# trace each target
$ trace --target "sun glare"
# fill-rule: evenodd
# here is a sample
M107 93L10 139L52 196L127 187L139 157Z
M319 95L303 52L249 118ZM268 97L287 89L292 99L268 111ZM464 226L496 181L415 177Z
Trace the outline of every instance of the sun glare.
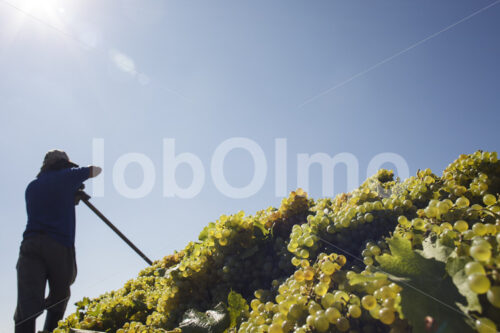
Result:
M66 11L66 9L64 5L64 1L58 0L16 0L11 2L26 13L40 20L52 25L60 26L63 24Z

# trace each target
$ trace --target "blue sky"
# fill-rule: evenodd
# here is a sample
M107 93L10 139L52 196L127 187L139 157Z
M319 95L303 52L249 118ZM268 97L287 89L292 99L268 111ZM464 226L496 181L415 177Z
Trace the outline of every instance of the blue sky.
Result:
M245 210L248 214L280 202L274 191L274 139L287 138L288 190L297 187L297 154L322 152L332 156L347 151L359 160L359 182L365 178L369 161L379 153L392 152L404 157L412 174L427 166L439 174L457 155L481 149L498 151L500 68L500 2L488 0L356 1L177 1L129 0L125 1L0 0L0 152L3 157L2 171L0 255L1 261L0 332L12 332L16 294L15 264L25 223L24 188L36 174L47 149L64 148L72 159L84 165L92 162L92 139L104 138L104 196L92 201L152 259L157 259L195 239L203 226L220 215ZM120 286L144 267L144 263L84 206L78 206L76 247L79 270L68 312L73 309L73 303L84 296L94 296ZM263 187L252 197L241 199L227 198L215 187L210 175L210 162L214 151L224 140L241 136L255 141L264 151L269 169ZM162 139L175 138L177 153L190 152L201 159L207 179L199 195L191 199L167 198L162 195ZM157 176L151 193L140 199L128 199L116 191L112 179L113 166L120 156L134 151L146 155L153 163ZM251 181L254 165L248 153L240 149L228 154L224 169L227 180L236 188ZM310 192L315 198L322 195L321 168L311 166ZM125 178L130 187L140 186L144 175L135 163L126 168ZM346 191L345 166L335 168L334 192ZM178 184L189 185L192 172L184 165L176 173Z

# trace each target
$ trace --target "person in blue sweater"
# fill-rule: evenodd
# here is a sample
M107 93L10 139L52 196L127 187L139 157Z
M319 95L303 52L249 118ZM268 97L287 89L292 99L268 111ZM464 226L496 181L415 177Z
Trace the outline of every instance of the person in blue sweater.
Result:
M63 318L70 295L70 287L76 277L77 272L74 243L75 239L75 195L85 180L99 175L102 171L100 167L93 166L81 167L70 161L67 154L60 150L51 150L46 154L40 171L35 180L28 184L25 195L27 214L27 225L23 235L17 266L17 284L18 292L17 305L14 317L16 333L34 333L36 328L36 318L46 310L46 316L44 331L51 332L57 327L58 321ZM48 282L49 294L45 299L45 289Z

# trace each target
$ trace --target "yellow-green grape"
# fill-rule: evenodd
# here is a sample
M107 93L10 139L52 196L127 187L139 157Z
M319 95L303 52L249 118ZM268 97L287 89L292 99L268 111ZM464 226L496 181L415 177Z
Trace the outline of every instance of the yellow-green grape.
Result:
M448 212L451 207L452 206L449 206L447 202L444 201L437 204L438 213L440 214L444 214Z
M300 270L295 271L294 275L294 279L299 282L300 282L304 281L305 277L304 278L304 273L303 271L299 269Z
M464 208L469 206L470 202L466 197L462 196L458 198L455 203L458 208Z
M262 303L257 299L253 299L250 304L250 305L252 309L252 310L257 311L258 306Z
M296 242L292 242L292 240L288 245L287 247L288 251L293 253L297 251L298 245Z
M276 324L274 323L270 325L268 331L270 333L283 333L282 327L276 323Z
M254 292L255 299L256 298L260 300L262 300L263 294L264 294L264 290L260 289L256 290Z
M332 306L335 301L335 298L333 294L331 293L327 293L322 297L321 301L321 305L326 309Z
M376 298L374 296L370 295L366 295L361 299L361 303L363 307L367 310L370 310L374 308L377 304Z
M220 238L219 241L220 245L223 246L227 245L228 241L227 238Z
M298 327L300 328L296 328L294 332L295 333L306 333L306 328L304 327Z
M272 302L267 302L265 305L265 310L269 312L272 311L273 307L274 307L274 303Z
M487 298L490 303L494 306L498 308L500 308L500 286L494 286L490 288L487 293Z
M387 325L389 325L393 323L395 319L394 309L386 308L385 307L379 310L379 318L381 322Z
M483 196L483 203L488 206L494 205L496 202L497 201L494 195L490 194L487 194Z
M375 304L377 305L373 308L369 310L370 315L375 319L379 319L380 317L379 312L381 307L379 306L381 305Z
M490 281L489 281L488 277L483 274L477 273L473 273L467 277L467 282L470 289L474 292L478 294L482 294L486 293L489 289L491 285Z
M384 299L391 297L395 297L395 293L387 286L382 286L379 290L381 298Z
M418 230L425 230L425 223L423 219L421 218L416 218L412 220L412 224L415 229Z
M465 231L463 234L464 241L465 240L470 240L475 237L475 235L473 231L469 229L470 230Z
M426 207L424 211L427 217L436 217L439 213L438 209L435 207Z
M311 315L307 316L306 320L306 324L309 326L314 327L315 319L316 319L315 316Z
M358 318L360 317L362 312L360 307L357 305L350 305L348 309L348 313L354 318Z
M305 245L308 247L312 247L314 244L314 239L311 237L309 237L305 239L304 244Z
M387 298L383 301L382 305L383 307L388 308L394 309L395 305L395 299L393 298Z
M466 221L462 220L459 220L454 223L454 229L460 232L465 232L468 228L468 223Z
M292 304L289 309L288 316L289 316L294 320L299 320L303 313L304 308L302 305L298 304Z
M478 204L475 204L471 206L471 210L472 209L476 211L479 211L483 209L483 208L482 206Z
M479 333L497 333L497 328L495 323L491 320L487 318L483 317L484 318L478 318L475 322L476 328Z
M355 294L350 294L349 297L350 297L349 302L352 305L356 305L360 306L361 304L360 298Z
M313 302L310 303L308 309L309 314L313 315L319 311L321 310L321 306L317 303L313 301Z
M442 230L440 227L440 226L433 224L431 227L431 231L437 234L437 235L441 234Z
M368 266L369 265L373 265L374 262L372 257L364 257L363 259L363 263Z
M423 180L425 182L423 183L430 184L431 184L435 182L434 178L430 176L425 176Z
M440 227L444 230L452 230L453 228L453 226L448 222L445 222L441 223Z
M300 304L305 305L307 303L308 299L308 297L304 295L302 295L297 298L297 303Z
M349 330L350 326L349 320L348 319L344 317L340 317L339 319L338 317L336 324L335 324L337 329L342 332L345 332Z
M371 246L369 250L370 250L370 251L373 255L378 256L381 252L381 250L379 246L375 245L374 245L372 246Z
M466 187L462 186L457 186L453 191L453 192L456 196L460 196L464 194L467 190Z
M305 249L302 249L298 251L298 255L302 258L307 259L309 256L309 251Z
M285 320L281 325L283 332L288 332L292 330L294 325L293 321L287 320ZM263 331L265 332L265 330L260 330Z
M475 259L479 261L488 261L491 257L491 250L486 246L488 245L481 244L480 245L476 245L471 247L469 251L471 256Z
M388 286L394 293L398 293L403 290L402 289L399 285L393 282L388 285Z
M458 238L458 234L454 231L452 230L448 230L448 229L444 231L443 234L444 237L448 237L452 239L454 239Z
M330 276L325 274L321 274L319 278L320 282L322 282L328 284L331 282L331 278Z
M341 314L337 308L333 307L328 307L326 311L325 310L325 315L328 321L333 324L336 323L337 319L341 317Z
M486 224L485 226L486 230L486 234L488 234L493 235L497 233L497 229L495 225L491 224Z
M291 260L292 264L295 266L299 266L301 262L301 260L299 258L295 257L294 256Z
M479 273L485 275L486 273L482 264L473 260L465 265L465 272L467 276L475 273Z
M479 236L482 236L486 234L487 230L484 224L480 222L478 222L473 225L472 229L475 234Z
M333 274L335 270L335 265L331 261L327 260L323 262L322 262L320 266L321 271L326 274L329 275Z
M323 296L327 293L328 289L328 285L320 282L316 285L314 290L317 295L319 296Z
M304 270L304 276L305 280L310 281L314 278L314 273L313 269L309 267Z
M349 295L345 292L340 290L335 292L334 297L336 302L347 303L349 300Z
M320 314L322 315L317 316L314 321L314 328L319 332L324 332L328 330L330 324L328 320L324 314Z
M365 221L367 222L371 222L373 221L374 217L371 213L366 213L364 216Z
M411 224L406 217L407 216L402 215L398 217L398 223L405 227L409 227Z

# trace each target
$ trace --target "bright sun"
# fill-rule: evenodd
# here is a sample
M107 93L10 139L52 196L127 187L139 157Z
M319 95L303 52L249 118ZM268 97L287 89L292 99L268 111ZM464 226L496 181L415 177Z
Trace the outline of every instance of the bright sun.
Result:
M65 15L66 9L64 5L68 1L56 0L16 0L12 2L12 3L25 12L47 23L54 24L61 24Z

